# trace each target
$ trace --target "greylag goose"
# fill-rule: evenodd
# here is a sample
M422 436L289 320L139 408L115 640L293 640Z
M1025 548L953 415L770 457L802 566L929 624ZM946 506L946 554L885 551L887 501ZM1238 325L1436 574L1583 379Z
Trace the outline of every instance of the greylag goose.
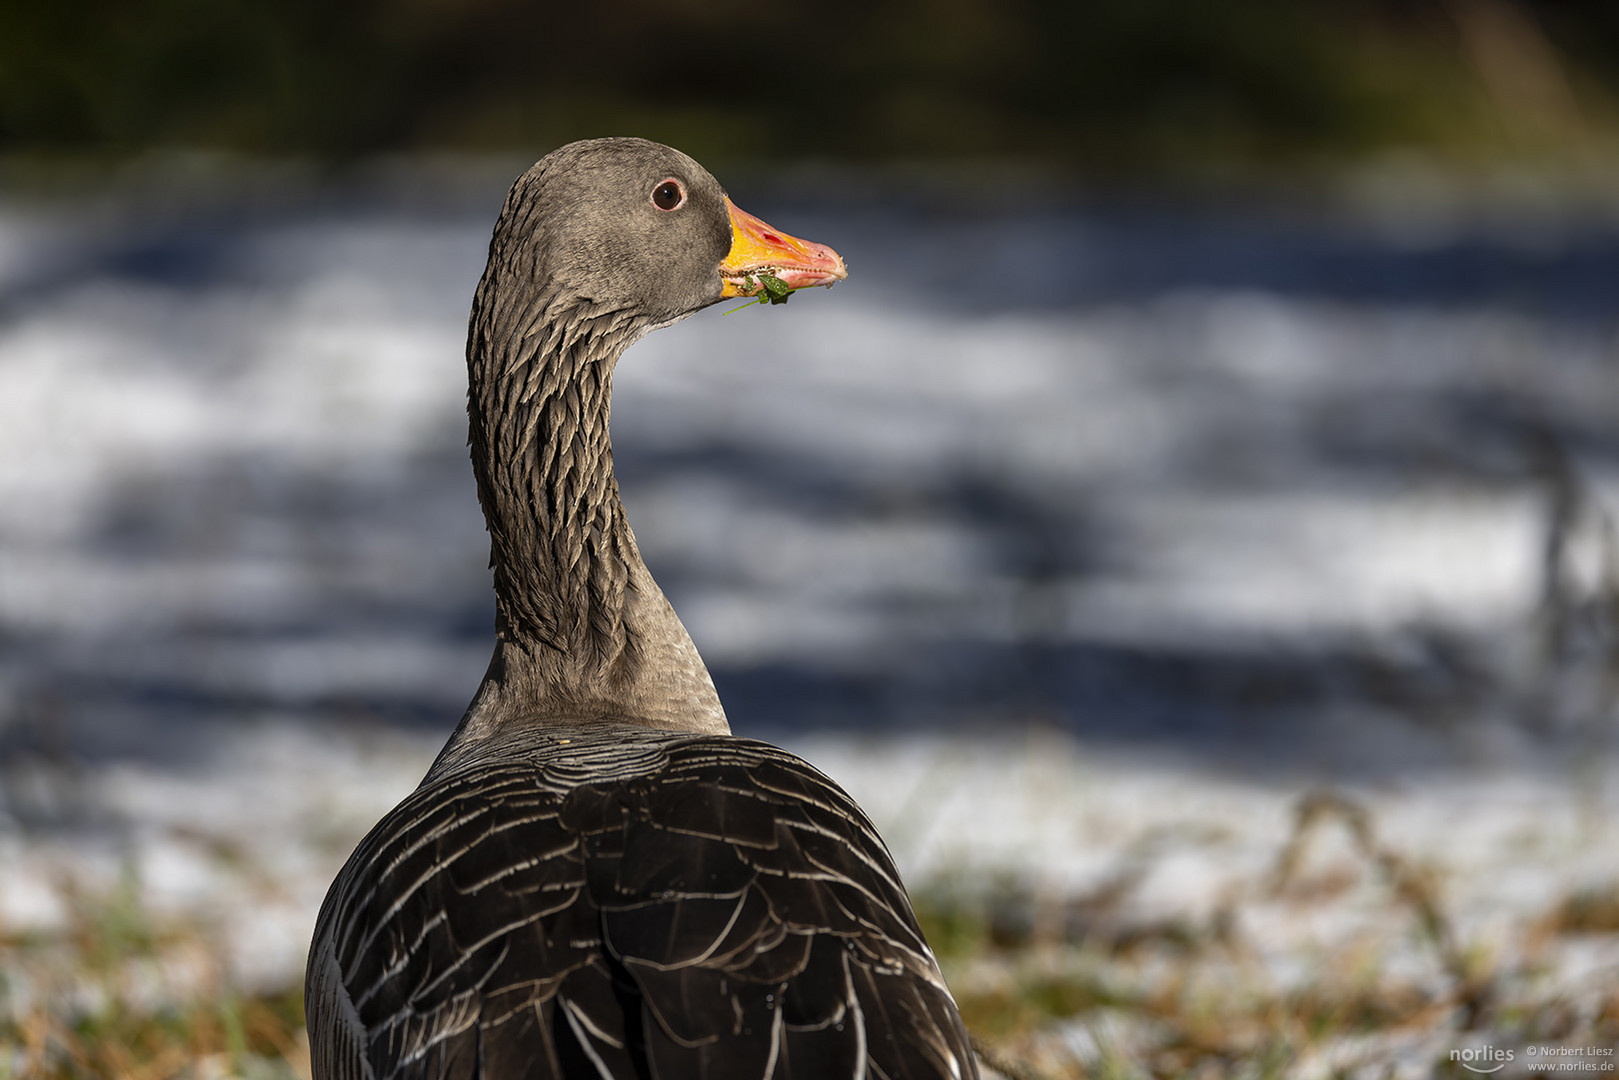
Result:
M814 767L775 746L733 736L710 677L685 629L640 558L614 479L608 427L611 380L620 353L643 336L727 297L782 293L843 279L844 262L832 249L787 236L735 207L714 178L686 154L639 138L577 142L548 154L514 183L497 222L471 312L467 350L471 456L492 546L497 645L481 687L420 786L367 835L340 871L322 906L309 959L305 992L314 1074L319 1080L403 1078L960 1078L978 1075L965 1031L884 843L856 802Z

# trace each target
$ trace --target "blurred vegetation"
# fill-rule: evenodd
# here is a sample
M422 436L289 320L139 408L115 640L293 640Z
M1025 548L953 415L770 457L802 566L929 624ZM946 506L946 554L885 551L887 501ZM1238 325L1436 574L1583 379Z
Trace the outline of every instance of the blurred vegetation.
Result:
M158 917L142 904L139 877L130 866L113 887L88 890L66 878L60 881L70 919L54 932L17 932L0 928L0 1080L87 1080L111 1076L126 1080L169 1080L175 1078L241 1077L245 1080L292 1080L309 1074L301 986L246 994L232 983L219 939L203 921Z
M1544 977L1558 949L1587 947L1615 931L1612 881L1570 894L1505 940L1465 930L1453 917L1442 870L1413 860L1380 834L1369 806L1340 793L1317 791L1297 800L1293 830L1267 876L1231 883L1211 911L1165 917L1137 896L1151 866L1132 857L1094 890L1067 894L1033 883L940 881L912 895L918 917L939 959L980 1057L1014 1080L1089 1080L1093 1078L1279 1078L1299 1076L1477 1075L1447 1056L1479 1035L1517 1045L1547 1039L1594 1047L1611 1047L1619 1037L1619 988L1598 978L1589 994L1567 982L1554 991ZM1413 933L1388 937L1381 948L1363 934L1301 950L1289 977L1276 965L1277 925L1308 911L1317 919L1356 909L1384 934L1404 923ZM1347 848L1330 845L1334 829L1348 834Z
M825 0L815 5L719 5L703 0L552 5L515 0L85 0L57 4L0 0L0 152L124 157L155 148L199 148L337 159L393 150L531 150L593 133L639 133L676 143L707 159L828 157L855 161L990 157L1107 171L1315 164L1412 148L1460 160L1564 153L1609 140L1619 82L1619 5L1557 0L1310 0L1089 0Z

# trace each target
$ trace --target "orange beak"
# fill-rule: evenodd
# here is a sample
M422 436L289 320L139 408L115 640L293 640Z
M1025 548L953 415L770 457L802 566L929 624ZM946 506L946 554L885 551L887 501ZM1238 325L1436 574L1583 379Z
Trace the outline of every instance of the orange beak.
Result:
M758 275L767 274L780 280L793 290L835 283L848 277L844 260L831 247L798 239L774 229L760 219L738 208L727 197L726 202L732 226L732 245L729 253L718 266L724 282L722 298L759 295L765 288L756 280Z

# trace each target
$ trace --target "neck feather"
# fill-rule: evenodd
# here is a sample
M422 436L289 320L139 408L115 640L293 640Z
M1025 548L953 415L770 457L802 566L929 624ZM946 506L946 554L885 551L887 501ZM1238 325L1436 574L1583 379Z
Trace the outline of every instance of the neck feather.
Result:
M607 719L689 730L728 731L711 680L688 636L642 562L618 493L609 432L611 381L620 354L653 327L646 319L588 301L541 296L524 306L502 303L487 278L474 305L468 344L470 445L480 500L489 530L497 607L497 650L491 669L461 726L488 729L556 720Z
M505 636L531 639L567 659L583 678L599 677L632 645L623 623L624 592L632 564L638 561L616 486L608 428L612 371L619 354L639 334L632 321L614 313L550 304L541 312L544 322L500 343L474 341L469 360L470 441L481 504L490 530L499 622Z

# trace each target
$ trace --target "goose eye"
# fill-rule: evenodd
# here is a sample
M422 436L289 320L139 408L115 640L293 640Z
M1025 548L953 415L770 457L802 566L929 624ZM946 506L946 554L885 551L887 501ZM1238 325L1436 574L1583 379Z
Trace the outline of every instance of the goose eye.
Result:
M686 193L682 184L677 180L670 178L662 181L652 190L651 200L656 207L664 211L674 211L683 206L686 200Z

